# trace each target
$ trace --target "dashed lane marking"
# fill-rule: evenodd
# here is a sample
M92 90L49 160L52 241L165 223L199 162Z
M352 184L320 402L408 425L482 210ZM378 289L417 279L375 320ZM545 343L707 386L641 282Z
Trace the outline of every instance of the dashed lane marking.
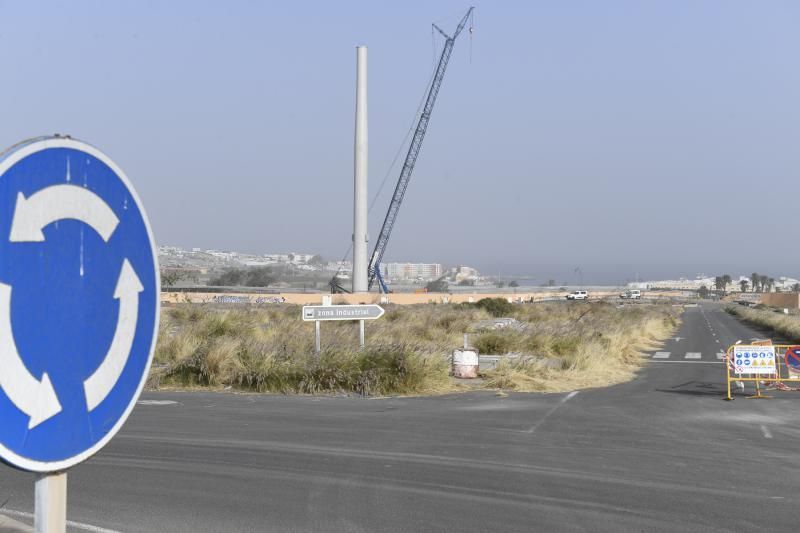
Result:
M724 360L726 356L726 353L724 352L720 352L716 354L716 358L719 360Z
M672 352L658 352L653 355L653 358L660 359L665 359L670 357L671 353Z
M702 355L700 352L687 352L685 355L685 359L701 359Z

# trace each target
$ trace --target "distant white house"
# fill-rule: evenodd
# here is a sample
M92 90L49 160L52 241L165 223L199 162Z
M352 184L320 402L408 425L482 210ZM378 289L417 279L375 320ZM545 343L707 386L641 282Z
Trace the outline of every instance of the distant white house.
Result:
M702 285L712 290L716 288L715 277L704 277L700 276L694 279L680 278L676 280L662 280L656 281L634 282L628 283L627 287L632 289L647 290L698 290ZM797 279L786 277L780 277L775 282L774 290L779 291L790 291L795 283L799 283ZM740 276L737 278L733 278L732 281L725 289L729 292L741 292L741 281L747 281L748 290L752 290L751 282L749 276Z

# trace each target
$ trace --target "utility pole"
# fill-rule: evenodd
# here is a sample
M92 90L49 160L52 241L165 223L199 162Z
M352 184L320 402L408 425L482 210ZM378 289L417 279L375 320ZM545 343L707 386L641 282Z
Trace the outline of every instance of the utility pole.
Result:
M368 202L367 195L368 169L368 132L367 109L367 47L360 45L357 49L357 68L355 130L354 165L354 211L352 292L368 292L368 279L367 246L368 242L367 227Z

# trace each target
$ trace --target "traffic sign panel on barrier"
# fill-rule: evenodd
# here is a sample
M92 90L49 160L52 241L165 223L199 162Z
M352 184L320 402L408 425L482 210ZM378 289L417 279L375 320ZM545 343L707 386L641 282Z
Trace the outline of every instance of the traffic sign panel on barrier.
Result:
M156 338L159 313L159 280L156 251L149 224L138 197L124 174L108 157L90 145L69 138L55 137L27 141L0 156L0 357L0 458L17 467L38 472L58 472L85 460L105 445L118 431L133 408L146 379Z
M800 346L791 346L787 348L785 355L785 362L789 376L794 377L800 375Z

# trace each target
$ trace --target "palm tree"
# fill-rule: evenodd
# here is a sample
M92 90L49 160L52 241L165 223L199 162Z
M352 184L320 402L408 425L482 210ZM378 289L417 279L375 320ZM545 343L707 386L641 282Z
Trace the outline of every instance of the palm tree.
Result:
M702 299L703 299L707 298L709 291L706 285L702 284L698 290L698 296Z
M740 289L741 287L741 292L747 292L747 289L749 284L748 280L744 279L743 279L739 281ZM800 282L796 285L800 286Z
M793 283L792 290L795 292L800 292L800 283L795 283L794 285Z
M721 276L717 276L716 275L714 285L715 283L715 290L720 291L724 290L724 284L723 279Z
M761 275L760 278L760 283L761 291L764 292L768 292L768 285L769 277L765 275Z
M772 292L775 287L775 279L771 277L769 277L767 281L768 286L769 288L769 292Z
M750 277L751 284L753 292L757 292L758 290L759 285L760 281L760 276L757 272L753 272Z
M732 283L732 279L730 275L726 274L722 276L723 280L723 285L724 285L723 289L727 291L727 287Z

